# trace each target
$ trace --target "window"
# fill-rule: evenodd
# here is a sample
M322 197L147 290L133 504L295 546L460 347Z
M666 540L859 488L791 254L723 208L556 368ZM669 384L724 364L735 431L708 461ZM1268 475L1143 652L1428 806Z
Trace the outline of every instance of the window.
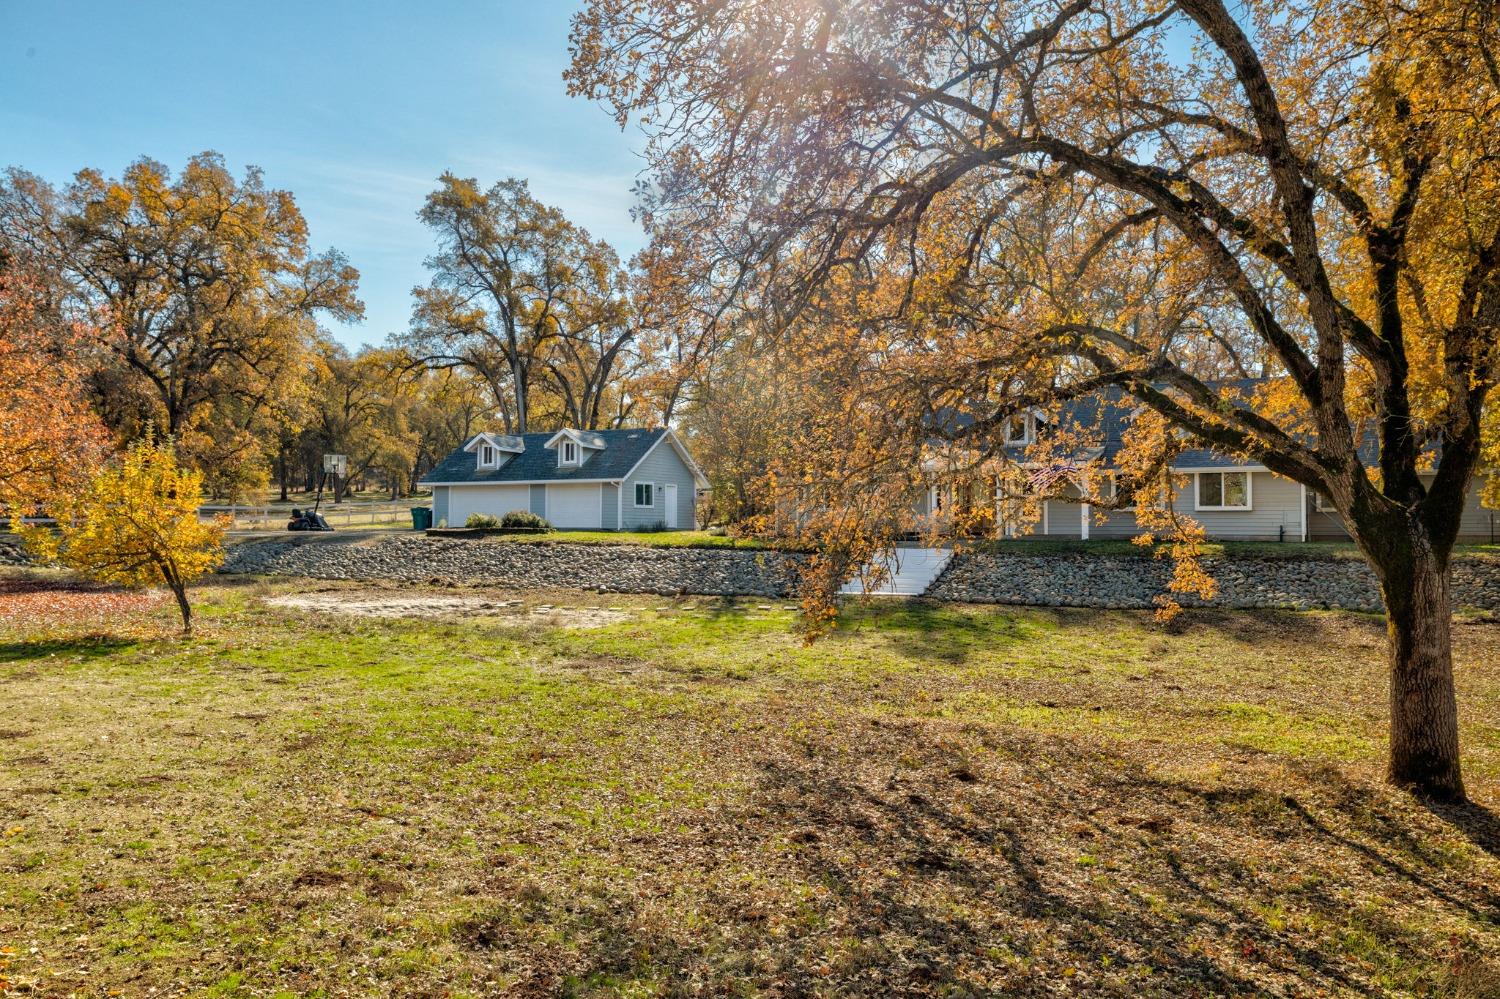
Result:
M634 503L635 507L654 507L654 483L639 482L635 484Z
M1338 514L1337 509L1331 500L1327 499L1323 494L1315 491L1313 494L1313 507L1316 512L1330 514Z
M1029 444L1031 439L1031 421L1027 414L1016 414L1007 418L1004 425L1004 443L1020 445Z
M496 462L496 451L493 446L486 444L481 447L480 458L480 463L482 467L493 467Z
M1249 510L1251 506L1250 473L1242 471L1202 472L1196 474L1196 510Z
M577 457L577 444L572 441L564 441L562 447L562 462L565 464L571 464L576 463Z

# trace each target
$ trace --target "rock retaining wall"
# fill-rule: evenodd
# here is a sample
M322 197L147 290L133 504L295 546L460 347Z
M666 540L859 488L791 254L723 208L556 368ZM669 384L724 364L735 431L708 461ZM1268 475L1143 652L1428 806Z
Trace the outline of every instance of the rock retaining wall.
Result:
M327 538L259 540L233 545L221 572L293 575L324 579L428 581L434 578L520 588L572 588L612 592L783 597L793 589L798 556L774 551L675 547L492 542L400 536L350 542Z
M1026 555L995 553L958 554L926 594L936 599L965 602L1108 608L1150 608L1155 595L1163 592L1171 574L1171 564L1145 557L1098 555ZM1219 584L1219 594L1209 605L1228 608L1339 609L1377 611L1382 607L1374 573L1359 559L1259 558L1205 558L1205 567ZM1459 606L1491 610L1500 609L1500 559L1470 557L1454 559L1453 575L1454 601ZM1203 602L1189 596L1181 599L1183 606L1201 606Z
M502 543L399 535L376 538L325 535L248 541L231 546L222 572L303 576L313 578L425 582L437 579L526 588L573 588L612 592L786 597L794 588L800 555L767 550L609 545ZM1123 555L960 553L927 591L928 598L960 602L1131 609L1149 607L1168 582L1171 565L1145 557ZM1204 560L1221 590L1212 607L1255 608L1381 610L1374 574L1359 559L1237 557ZM1473 555L1454 559L1453 583L1456 606L1500 611L1500 559ZM0 536L0 565L28 564L14 539ZM1181 601L1189 607L1201 603L1190 596Z

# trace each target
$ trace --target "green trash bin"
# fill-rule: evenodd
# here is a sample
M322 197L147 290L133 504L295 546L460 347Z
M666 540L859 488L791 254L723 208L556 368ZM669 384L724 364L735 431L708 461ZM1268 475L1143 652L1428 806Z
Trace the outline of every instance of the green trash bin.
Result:
M431 528L432 524L432 509L428 507L412 507L411 510L413 525L413 530L426 530Z

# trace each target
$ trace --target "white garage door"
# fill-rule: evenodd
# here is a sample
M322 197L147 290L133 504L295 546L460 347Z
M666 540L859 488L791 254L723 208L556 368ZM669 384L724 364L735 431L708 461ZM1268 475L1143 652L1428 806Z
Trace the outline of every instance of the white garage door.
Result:
M513 510L529 510L529 487L522 485L485 485L481 486L458 486L450 488L450 499L448 525L452 527L460 527L464 525L469 515L477 512L499 517Z
M547 485L547 518L554 527L564 528L599 529L602 525L601 516L601 486L596 484Z

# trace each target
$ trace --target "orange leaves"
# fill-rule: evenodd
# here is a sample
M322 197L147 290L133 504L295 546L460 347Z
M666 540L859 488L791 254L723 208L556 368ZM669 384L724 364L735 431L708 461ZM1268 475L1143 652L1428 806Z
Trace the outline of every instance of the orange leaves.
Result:
M125 622L141 618L161 605L167 598L165 593L155 590L132 592L121 589L46 579L21 577L0 579L0 623L29 632L65 629L71 633L114 630Z
M40 291L18 273L0 271L0 508L9 507L12 516L21 516L77 484L102 456L108 442L102 425L90 410L81 392L83 371L77 361L94 337L92 332L49 318L39 307Z

